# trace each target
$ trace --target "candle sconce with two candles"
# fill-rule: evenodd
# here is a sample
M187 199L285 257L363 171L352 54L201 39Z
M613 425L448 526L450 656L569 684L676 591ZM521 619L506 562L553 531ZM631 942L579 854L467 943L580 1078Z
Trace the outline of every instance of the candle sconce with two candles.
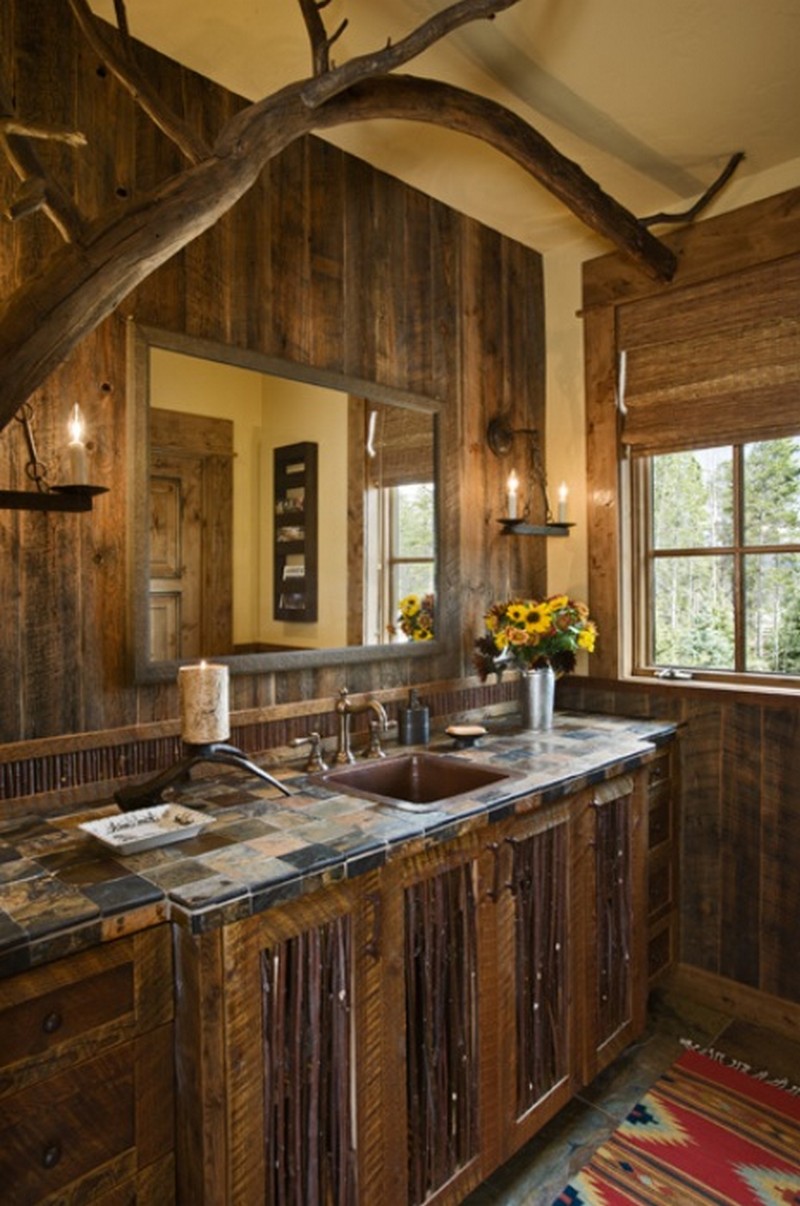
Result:
M567 508L568 492L565 482L559 488L557 518L551 511L537 428L511 428L505 416L499 415L491 419L487 428L487 442L490 449L496 456L501 457L510 453L516 436L528 437L532 480L541 493L544 507L545 524L534 524L527 521L525 514L519 515L517 501L520 482L514 469L509 474L506 497L508 514L497 521L503 526L503 535L532 535L566 537L574 524L567 522Z

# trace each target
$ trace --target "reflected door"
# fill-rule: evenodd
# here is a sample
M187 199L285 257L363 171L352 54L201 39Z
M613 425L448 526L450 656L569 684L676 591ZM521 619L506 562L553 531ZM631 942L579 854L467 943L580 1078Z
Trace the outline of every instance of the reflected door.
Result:
M150 500L150 576L149 591L150 657L155 660L173 660L229 653L232 646L232 481L233 425L229 421L157 409L151 413Z

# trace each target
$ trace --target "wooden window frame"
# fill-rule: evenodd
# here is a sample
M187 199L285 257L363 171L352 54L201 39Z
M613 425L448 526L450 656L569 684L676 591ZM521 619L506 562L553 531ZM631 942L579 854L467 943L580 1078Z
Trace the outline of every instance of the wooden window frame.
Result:
M736 276L758 265L800 254L800 187L674 232L664 238L678 255L679 267L672 285L659 285L618 254L604 256L583 265L583 307L586 396L588 567L589 603L601 634L592 663L593 676L614 681L630 675L630 629L632 625L630 588L633 535L622 506L630 467L620 444L621 418L618 407L618 329L620 308L638 300L674 292L676 306L682 305L685 287L725 277L735 281Z
M733 567L734 667L716 670L702 667L680 667L693 681L735 684L739 685L800 687L800 675L746 669L746 623L745 560L750 555L800 553L800 541L765 545L748 544L744 541L745 507L745 460L743 443L717 445L732 449L733 541L727 545L701 545L653 549L650 539L653 521L651 478L652 458L649 454L632 458L630 519L633 531L631 587L633 628L631 674L635 677L671 678L670 668L657 665L652 658L653 640L654 567L657 561L671 557L731 557ZM682 673L675 676L686 682Z

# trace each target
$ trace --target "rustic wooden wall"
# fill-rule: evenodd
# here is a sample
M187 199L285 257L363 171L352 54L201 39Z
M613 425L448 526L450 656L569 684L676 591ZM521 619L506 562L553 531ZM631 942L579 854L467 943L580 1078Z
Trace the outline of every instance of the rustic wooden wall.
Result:
M796 870L800 853L800 786L795 768L800 737L800 706L766 696L697 691L690 688L572 679L559 685L563 705L612 713L674 719L680 724L681 809L681 959L687 964L800 1004L800 963L796 957L800 892Z
M800 699L798 691L719 690L643 680L636 683L620 679L619 587L621 566L617 426L614 392L619 307L653 295L657 288L636 269L632 270L617 256L607 256L584 266L588 484L590 543L590 603L602 634L591 668L601 682L571 680L560 685L562 701L621 714L667 716L682 721L682 957L690 965L800 1003L800 965L796 956L800 892L800 782L796 773L797 743L800 732ZM737 273L800 253L800 188L687 228L667 237L680 261L673 285L659 288L662 297L672 294L688 327L692 321L684 287L727 277L735 289Z
M147 280L32 398L39 451L54 481L64 477L65 423L72 402L79 400L91 432L93 477L110 487L90 515L0 514L0 660L5 688L0 695L0 743L163 721L178 716L175 685L133 685L127 641L127 431L126 325L129 320L210 339L412 391L441 403L442 641L430 657L361 664L347 669L347 686L357 691L430 680L451 680L469 672L472 640L486 606L501 590L544 587L544 542L502 540L497 524L506 467L485 451L486 419L500 408L509 411L515 426L544 426L543 272L540 256L311 137L286 150L230 215ZM91 217L109 204L123 207L180 164L176 151L135 108L83 43L64 0L6 0L0 8L0 66L24 118L74 124L88 136L89 147L76 153L52 145L41 152ZM212 133L241 100L143 47L139 61L171 103ZM315 670L234 677L231 707L248 710L334 695L344 678L341 666ZM60 244L44 217L36 215L15 226L0 225L0 275L4 294L38 270ZM23 488L25 452L21 429L13 421L0 435L0 485ZM16 182L6 163L0 165L0 193L8 199Z

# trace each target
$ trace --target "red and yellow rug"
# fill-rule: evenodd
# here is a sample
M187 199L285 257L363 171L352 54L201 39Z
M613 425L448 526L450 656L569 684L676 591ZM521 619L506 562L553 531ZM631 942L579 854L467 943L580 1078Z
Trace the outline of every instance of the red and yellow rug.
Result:
M780 1206L800 1206L800 1095L689 1050L662 1076L590 1161L555 1200L553 1206Z

